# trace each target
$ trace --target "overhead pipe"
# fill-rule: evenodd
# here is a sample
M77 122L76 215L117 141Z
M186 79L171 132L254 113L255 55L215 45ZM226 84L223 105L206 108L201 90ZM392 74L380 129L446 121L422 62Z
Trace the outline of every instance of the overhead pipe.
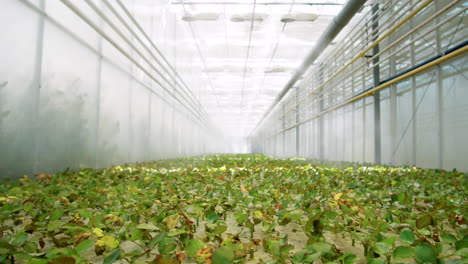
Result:
M457 56L461 55L468 51L468 41L464 41L458 45L438 55L420 63L413 67L387 79L382 81L380 85L376 87L372 87L344 101L326 109L314 115L307 119L282 130L274 135L278 135L299 126L325 114L358 100L364 97L373 95L374 93L383 89L389 86L397 83L409 77L413 76L434 66L442 63Z
M338 15L335 16L332 21L325 30L316 44L298 69L279 94L275 99L271 106L267 110L262 118L254 129L251 134L256 130L263 121L273 109L282 99L293 86L305 72L328 46L347 24L356 13L360 10L367 0L349 0L345 5Z

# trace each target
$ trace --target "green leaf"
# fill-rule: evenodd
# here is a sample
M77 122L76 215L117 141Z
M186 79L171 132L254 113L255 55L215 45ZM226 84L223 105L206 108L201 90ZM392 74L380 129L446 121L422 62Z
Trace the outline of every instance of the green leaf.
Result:
M150 230L159 230L159 228L153 224L151 223L141 223L136 226L137 229Z
M412 244L415 240L414 234L412 230L408 228L403 228L400 232L400 240L409 244Z
M386 260L382 258L370 258L372 259L368 259L367 264L385 264L386 262Z
M49 216L49 220L51 220L51 221L60 219L64 214L65 213L61 210L56 210L52 212Z
M120 258L120 255L123 251L120 249L115 249L108 255L104 258L103 264L111 264L113 263Z
M275 240L265 240L266 245L265 250L272 255L277 258L279 258L281 254L281 241Z
M207 221L212 223L219 219L219 216L213 211L208 211L205 215Z
M234 218L235 217L238 224L241 225L247 220L248 216L249 215L241 212L237 212L239 213L234 214Z
M46 259L33 258L31 259L30 259L28 263L31 264L46 264L50 261Z
M393 257L396 259L409 258L414 257L414 248L407 247L401 246L395 249L393 253Z
M158 244L159 244L162 239L167 236L167 233L165 232L163 232L159 234L151 240L149 244L149 248L152 249Z
M219 248L218 248L213 252L212 261L213 264L226 264L233 263L235 255L233 249L232 249L228 247L221 247Z
M390 253L392 249L392 245L382 242L376 242L373 248L375 252L382 256L386 255Z
M26 242L25 242L23 246L24 250L28 253L36 253L37 251L37 243L33 242L28 242L30 241Z
M90 247L94 244L94 241L90 240L84 240L77 245L75 249L76 250L78 255L79 255L83 253Z
M167 234L169 235L167 236L171 236L173 237L178 236L183 234L187 234L188 232L186 230L180 229L175 229Z
M54 264L75 264L76 262L76 261L73 257L65 256L60 256L62 257L55 258L51 261L47 263Z
M12 245L16 247L20 247L27 241L28 235L25 233L20 233L15 236L14 235L14 239L11 243Z
M308 252L307 250L301 250L297 252L292 256L292 258L291 259L293 263L300 263L304 262L304 259L305 257Z
M331 251L331 245L325 242L317 242L308 246L308 248L310 248L322 254L323 254L327 253Z
M66 224L65 222L57 220L53 220L55 221L50 221L48 225L47 226L47 230L49 231L53 231L57 229L58 229Z
M342 263L345 264L353 264L357 262L358 261L358 257L355 255L351 253L345 253L345 254L341 256L338 260L342 260Z
M169 253L176 249L177 245L175 239L172 237L171 237L165 236L167 237L161 238L163 239L159 242L158 247L159 252L164 255L165 254Z
M416 220L416 227L419 229L421 229L431 224L432 222L432 216L431 216L427 214L420 217Z
M435 252L431 246L427 244L421 244L415 247L415 260L419 263L437 263L436 253Z
M463 257L464 258L468 258L468 248L464 248L457 250L454 254L454 255Z
M223 223L218 223L220 224L217 224L213 231L213 233L217 234L221 234L227 230L227 225Z
M468 241L467 241L463 239L464 240L460 240L455 243L455 246L456 250L463 249L463 248L467 248L468 246Z
M448 243L452 243L452 244L457 242L457 241L456 237L450 234L442 234L441 237L444 241Z
M186 247L187 254L188 256L193 258L196 255L197 251L205 247L205 245L202 241L198 239L193 239L195 240L190 240Z

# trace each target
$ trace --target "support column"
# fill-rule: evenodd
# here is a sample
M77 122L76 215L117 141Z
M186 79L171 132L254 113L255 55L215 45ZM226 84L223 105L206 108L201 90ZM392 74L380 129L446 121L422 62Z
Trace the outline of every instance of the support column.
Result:
M295 128L296 132L296 156L299 157L300 155L300 126L298 124ZM298 106L299 98L299 89L300 88L296 87L295 92L295 98L296 110L295 108L296 113L296 117L295 119L297 125L299 122L300 122L299 117L299 104Z
M380 95L380 91L376 91L374 94L374 163L379 164L381 163L381 126ZM372 8L372 25L373 35L372 37L373 41L377 40L379 35L378 32L378 18L376 15L379 9L379 4L375 3ZM380 84L380 66L378 65L379 61L379 56L375 56L373 60L373 65L375 66L373 69L373 84L375 88ZM372 50L374 55L379 53L379 43L372 48Z
M147 133L147 137L148 143L146 146L146 156L145 160L148 161L152 160L154 159L152 155L152 96L154 96L150 93L149 92L148 109Z
M444 147L443 142L444 134L443 111L443 94L442 71L442 67L439 63L434 67L436 67L436 77L435 75L436 81L437 97L436 101L437 105L437 130L438 164L438 168L443 169L443 159ZM441 43L440 36L440 32L439 27L436 32L436 38L437 54L440 54L444 51L440 44ZM439 2L435 1L434 3L437 10L439 10ZM440 20L438 16L436 19L436 24Z
M324 160L324 141L323 143L324 135L324 115L320 115L319 118L318 136L319 154L319 158L320 160ZM324 105L323 86L321 86L318 93L320 97L319 98L319 113L323 111L324 109ZM322 65L319 65L319 83L321 83L324 79L323 74L323 70Z
M97 168L101 167L104 165L108 165L107 163L105 164L100 163L99 151L100 135L100 121L101 115L100 110L102 78L102 46L103 38L98 36L97 50L98 48L97 71L97 82L96 89L95 108L96 106L95 113L95 127L94 150L95 157L94 163L94 167ZM101 18L100 22L100 26L103 27L103 21ZM102 1L101 3L101 9L102 7Z
M283 131L281 137L282 135L282 156L285 156L286 150L286 143L285 145L286 137L286 131L283 130L286 128L286 123L285 125L286 120L286 116L284 116L285 112L285 106L283 102L282 106L282 112L281 110L282 119L282 128L281 130Z
M414 166L417 162L417 122L416 107L417 103L416 90L416 85L415 76L411 76L410 79L411 81L410 86L411 84L410 90L411 88L411 105L412 109L411 113L413 118L413 120L411 124L412 132L412 162ZM413 39L413 35L410 36L411 45L410 46L411 66L412 68L415 64L415 51ZM410 27L413 27L413 22L411 19L409 22ZM410 3L413 4L414 0Z
M171 108L171 121L170 119L171 125L171 140L172 144L171 144L170 148L176 151L178 153L172 153L173 157L179 157L180 150L179 148L179 144L180 140L178 140L179 132L178 127L176 131L176 125L181 125L175 123L175 105L172 105ZM177 49L175 43L177 43L177 30L176 23L177 19L175 14L173 22L174 23L173 34L174 41L173 54L173 63L175 71L177 71L177 58L176 53ZM172 92L174 97L176 97L176 89L177 81L174 72L173 81L173 90Z
M39 173L39 145L40 117L40 98L41 92L40 90L42 85L41 80L42 71L43 51L45 21L45 17L43 15L39 15L37 30L36 47L35 72L32 81L32 92L33 104L31 109L32 111L31 116L34 129L32 144L33 144L32 163L32 173L35 174ZM45 12L45 0L40 0L39 5L40 9Z

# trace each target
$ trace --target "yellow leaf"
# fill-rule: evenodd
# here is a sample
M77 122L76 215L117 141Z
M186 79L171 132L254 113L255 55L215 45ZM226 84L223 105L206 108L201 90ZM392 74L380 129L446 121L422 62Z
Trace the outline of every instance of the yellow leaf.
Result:
M98 228L94 228L93 231L94 234L98 237L103 237L104 235L104 233L102 229Z
M338 193L333 196L334 200L339 200L343 194L344 193Z
M242 190L240 191L244 193L247 192L247 190L244 185L241 185L240 189Z
M178 213L177 215L170 215L166 217L163 221L164 222L165 222L167 227L170 229L172 229L176 227L179 222L180 215L179 217Z
M95 245L99 247L104 247L104 246L108 249L114 249L118 247L119 245L119 241L115 238L111 236L107 235L104 235L100 240L96 241Z

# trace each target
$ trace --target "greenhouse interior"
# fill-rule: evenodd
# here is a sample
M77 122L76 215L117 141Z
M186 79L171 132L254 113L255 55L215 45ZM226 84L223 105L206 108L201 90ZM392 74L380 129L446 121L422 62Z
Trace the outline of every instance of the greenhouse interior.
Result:
M467 1L459 0L7 0L1 0L0 11L0 263L72 264L77 263L195 263L218 264L241 263L277 264L290 263L372 263L413 263L468 264L468 128Z

